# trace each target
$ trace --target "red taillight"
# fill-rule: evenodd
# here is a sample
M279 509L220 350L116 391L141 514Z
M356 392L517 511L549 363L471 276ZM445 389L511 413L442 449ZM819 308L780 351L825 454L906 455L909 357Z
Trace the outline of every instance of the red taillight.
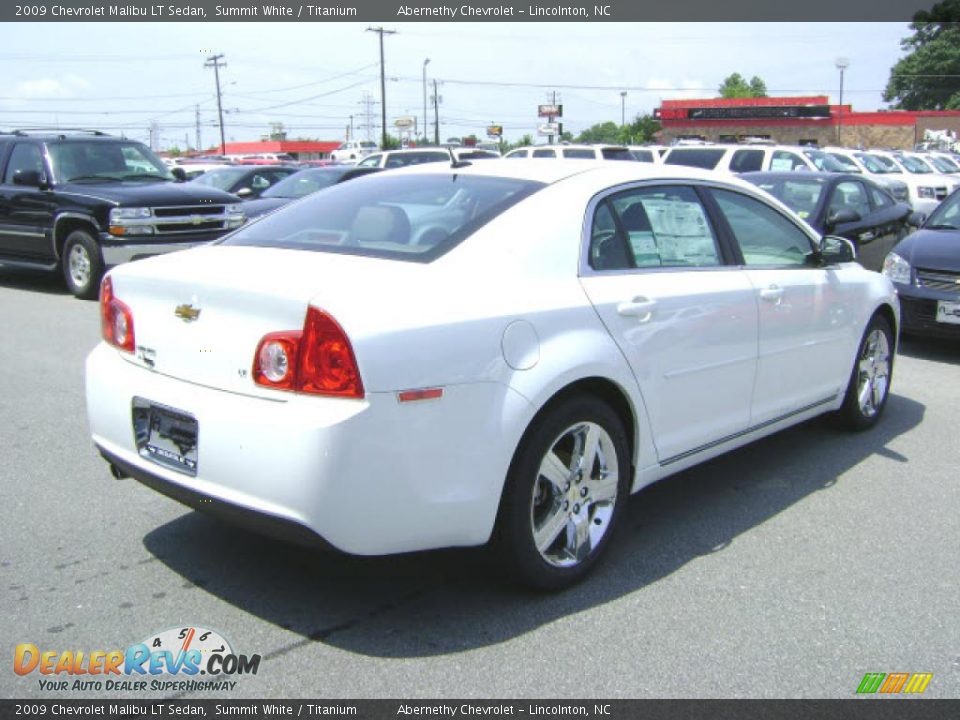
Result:
M332 317L320 310L310 307L307 312L302 331L272 333L265 336L258 345L254 360L253 376L256 383L263 386L312 394L354 398L364 398L364 392L358 366L350 342L344 331Z
M111 278L108 276L102 281L100 293L100 302L102 333L103 339L110 344L124 351L133 353L135 349L134 327L132 312L127 305L114 296Z

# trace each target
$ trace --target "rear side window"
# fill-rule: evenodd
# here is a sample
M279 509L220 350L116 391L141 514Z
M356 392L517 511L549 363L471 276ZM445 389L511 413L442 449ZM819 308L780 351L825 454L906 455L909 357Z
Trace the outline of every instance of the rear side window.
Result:
M370 176L362 182L337 184L240 230L221 241L226 245L273 247L427 262L445 253L489 221L542 187L542 183L509 178L441 174L396 176L384 173Z
M671 150L664 160L665 164L674 165L680 165L711 170L715 168L724 154L725 150L718 148L682 148Z
M398 153L388 155L384 167L388 169L432 162L441 162L449 159L449 154L442 152L413 152L409 153Z
M556 156L554 149L538 149L533 151L532 156L534 158L555 158Z
M601 154L602 158L608 160L619 160L634 161L635 159L628 149L624 148L601 148Z
M738 243L747 266L804 266L812 249L810 239L789 219L769 206L751 197L726 190L710 189L714 196Z
M870 207L864 187L861 183L853 181L845 181L837 184L831 197L829 208L829 212L837 212L841 210L850 210L855 212L862 218L870 213Z
M597 270L609 270L638 268L715 266L721 264L720 254L715 237L704 209L692 188L681 186L639 188L620 193L604 200L595 211L591 232L590 265Z
M631 154L633 155L634 159L641 162L645 162L650 163L654 162L654 157L652 151L648 150L631 150Z
M593 151L585 148L565 148L562 152L564 158L583 159L594 159L595 155Z
M16 143L10 158L3 183L12 184L17 176L24 172L37 172L41 177L45 176L43 157L38 146L31 143Z
M736 173L761 171L764 157L764 150L738 150L733 154L730 164L730 170Z
M871 186L869 189L873 202L874 207L879 210L894 205L895 202L891 196L885 191L879 188Z
M807 169L808 167L801 157L791 152L783 151L774 151L771 159L770 168L771 171L791 171Z

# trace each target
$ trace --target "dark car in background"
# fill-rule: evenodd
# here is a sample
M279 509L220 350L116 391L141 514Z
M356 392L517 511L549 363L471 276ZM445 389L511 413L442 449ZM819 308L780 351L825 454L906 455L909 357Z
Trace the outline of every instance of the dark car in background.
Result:
M912 211L909 205L897 202L886 189L864 177L850 174L822 172L750 172L740 176L776 197L823 235L834 235L850 239L857 247L858 261L867 269L880 271L888 253L907 233Z
M246 202L243 207L245 214L249 220L258 217L300 198L347 180L373 173L379 172L381 168L371 167L359 167L352 165L336 165L324 167L303 169L288 176L264 191L259 198Z
M277 165L264 166L260 165L236 165L207 171L189 182L215 188L235 195L242 199L247 200L259 197L264 191L290 175L298 171L297 167Z
M933 212L920 229L902 240L887 256L882 273L891 279L899 294L902 311L902 329L904 333L956 339L960 339L960 188L946 198Z
M18 131L0 134L0 264L62 272L68 290L78 298L96 298L101 278L109 267L133 260L193 247L216 239L243 224L245 218L238 198L220 190L191 183L177 182L169 169L144 144L94 131Z

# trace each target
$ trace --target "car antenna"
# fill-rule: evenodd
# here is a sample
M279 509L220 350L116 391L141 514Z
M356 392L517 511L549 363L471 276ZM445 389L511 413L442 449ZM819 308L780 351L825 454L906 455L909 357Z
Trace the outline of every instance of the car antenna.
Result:
M464 160L458 160L456 157L452 147L448 145L447 149L450 157L451 163L450 167L456 169L470 166L472 163L468 161Z

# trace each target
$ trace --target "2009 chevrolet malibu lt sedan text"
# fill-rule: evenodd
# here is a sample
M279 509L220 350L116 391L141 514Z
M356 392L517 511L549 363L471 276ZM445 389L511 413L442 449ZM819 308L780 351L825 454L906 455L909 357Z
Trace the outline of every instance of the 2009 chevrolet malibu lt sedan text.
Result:
M684 167L554 161L432 165L359 178L294 203L212 245L115 268L102 283L103 339L87 360L87 406L94 443L117 476L127 475L186 503L269 533L364 555L491 543L512 575L534 586L559 589L581 578L603 554L629 495L672 473L819 414L834 413L854 430L873 426L886 405L899 322L899 305L890 280L856 265L848 240L818 237L782 204L745 182Z

